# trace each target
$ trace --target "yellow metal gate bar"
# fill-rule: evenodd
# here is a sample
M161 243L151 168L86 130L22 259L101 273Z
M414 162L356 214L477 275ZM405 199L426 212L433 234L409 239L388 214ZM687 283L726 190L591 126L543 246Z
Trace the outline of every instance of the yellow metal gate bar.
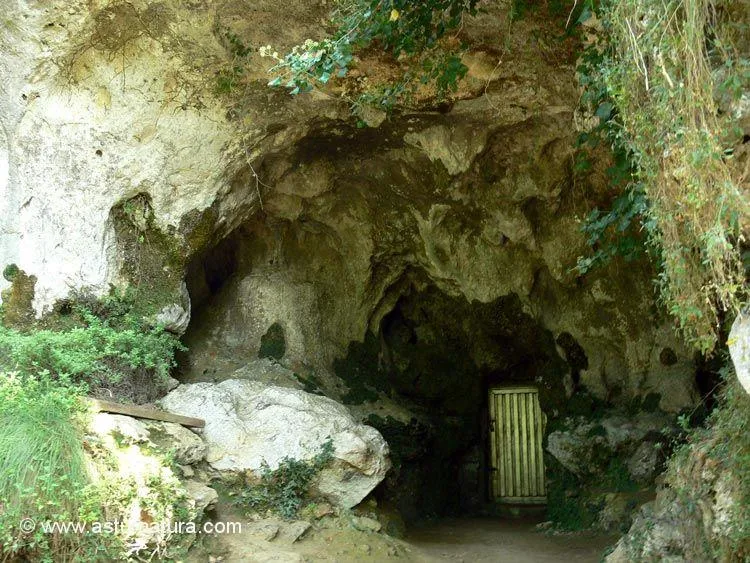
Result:
M542 443L544 428L544 416L540 409L537 389L530 387L491 388L489 399L491 426L491 448L492 472L491 481L493 496L498 502L536 504L546 503L545 474L542 450Z

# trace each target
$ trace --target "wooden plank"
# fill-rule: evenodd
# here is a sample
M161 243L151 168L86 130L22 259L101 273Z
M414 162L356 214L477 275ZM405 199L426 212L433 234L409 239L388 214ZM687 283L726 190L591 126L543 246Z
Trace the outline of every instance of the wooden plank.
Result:
M514 393L512 396L513 424L513 451L514 473L515 477L514 482L514 495L519 497L523 495L521 485L521 475L522 471L521 464L520 439L520 430L519 426L520 422L519 407L519 395Z
M495 434L493 438L495 446L493 450L493 456L498 469L496 479L498 486L496 493L496 497L500 497L505 496L505 482L506 476L505 465L503 457L504 416L502 409L502 394L493 394L494 415L496 422Z
M490 391L489 398L489 415L490 419L489 428L491 455L491 486L493 499L501 495L498 479L499 469L497 450L498 430L497 422L496 395Z
M503 410L505 418L504 425L504 433L503 456L505 467L506 482L504 496L513 496L513 481L512 458L512 424L510 404L510 394L503 394Z
M125 405L103 400L93 399L89 399L93 409L98 412L105 412L128 415L134 417L180 424L184 426L199 428L205 427L205 420L201 419L183 416L151 408L133 405Z
M529 399L527 404L528 416L530 422L529 427L529 459L530 485L529 496L539 496L538 487L538 470L536 457L537 439L536 427L537 421L534 406L537 399L536 393L529 394Z
M535 423L537 426L537 459L538 469L537 473L538 483L538 494L541 496L546 495L546 479L542 444L544 432L544 420L537 395L537 399L534 404L536 414L535 419Z
M521 478L521 486L520 490L522 496L529 496L529 474L530 468L528 462L528 445L527 426L530 421L527 417L527 411L528 393L521 393L519 396L519 419L521 434L521 453L520 464L522 467Z

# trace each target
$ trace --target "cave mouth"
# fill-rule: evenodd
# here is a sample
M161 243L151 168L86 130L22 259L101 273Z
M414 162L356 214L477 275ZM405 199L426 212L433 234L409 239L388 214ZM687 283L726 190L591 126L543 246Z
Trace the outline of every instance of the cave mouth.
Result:
M194 350L212 346L214 342L208 330L214 315L228 304L221 304L223 290L236 278L241 275L239 271L243 263L242 244L247 236L245 226L240 226L217 243L193 257L186 267L185 284L190 299L191 311L191 321L181 340L187 349L176 353L177 368L174 376L182 382L189 382L205 380L211 381L219 371L239 367L242 362L238 361L235 367L231 361L232 355L231 350L223 350L208 357L194 353Z
M408 524L435 518L502 512L504 505L494 502L490 478L491 474L489 397L491 389L512 386L532 387L538 394L541 410L551 416L565 410L566 386L571 386L571 366L559 356L554 336L526 312L520 299L515 294L501 297L489 303L471 302L462 297L453 297L432 285L420 289L412 288L402 294L391 311L382 318L377 331L369 332L363 342L352 342L345 357L334 362L334 370L348 385L349 391L343 398L344 402L370 412L365 421L379 430L389 444L394 467L375 494L378 501L395 507ZM387 405L395 403L406 408L412 418L393 416Z
M509 386L534 388L540 409L550 422L567 415L578 397L586 394L577 381L580 372L589 366L583 347L568 333L553 334L539 322L515 293L485 303L450 294L420 271L408 271L374 307L369 329L362 340L352 339L331 364L303 366L308 348L295 346L289 320L305 312L282 291L288 265L283 251L280 259L271 242L284 236L271 236L260 222L244 225L188 265L187 287L193 304L193 319L183 340L191 351L180 358L178 376L182 382L216 381L229 377L260 357L269 357L297 376L308 366L315 372L316 390L348 406L357 419L379 430L390 446L393 468L372 495L383 507L393 507L408 526L436 518L508 513L508 504L497 502L491 483L492 472L490 412L490 390ZM276 289L285 297L286 309L262 307ZM312 292L309 302L318 303L322 295Z

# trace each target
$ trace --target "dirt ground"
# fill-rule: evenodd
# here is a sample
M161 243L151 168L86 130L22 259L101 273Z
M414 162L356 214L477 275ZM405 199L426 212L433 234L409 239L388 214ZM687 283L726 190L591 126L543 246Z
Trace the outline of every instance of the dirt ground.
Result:
M617 541L614 537L587 535L550 535L536 531L534 521L505 519L501 520L488 518L447 520L431 526L415 530L406 538L409 544L429 561L445 561L475 563L491 562L496 563L548 563L559 562L574 563L599 562L605 549Z
M446 561L460 563L553 563L595 563L601 561L604 550L615 543L616 537L588 535L550 535L535 530L536 521L511 519L482 518L446 520L412 529L403 541L380 533L358 530L347 524L346 517L318 521L298 539L290 538L282 525L280 532L273 537L262 537L269 524L260 522L240 534L224 535L207 538L198 549L193 549L186 560L191 563L313 563L320 562L353 563L365 562L424 563Z

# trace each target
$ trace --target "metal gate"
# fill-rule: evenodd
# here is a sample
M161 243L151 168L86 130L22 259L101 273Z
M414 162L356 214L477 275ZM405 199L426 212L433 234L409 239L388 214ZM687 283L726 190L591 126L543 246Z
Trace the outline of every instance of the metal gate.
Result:
M491 490L496 501L507 503L538 504L546 503L545 476L542 445L545 418L540 408L537 389L533 387L492 388L489 393L491 452Z

